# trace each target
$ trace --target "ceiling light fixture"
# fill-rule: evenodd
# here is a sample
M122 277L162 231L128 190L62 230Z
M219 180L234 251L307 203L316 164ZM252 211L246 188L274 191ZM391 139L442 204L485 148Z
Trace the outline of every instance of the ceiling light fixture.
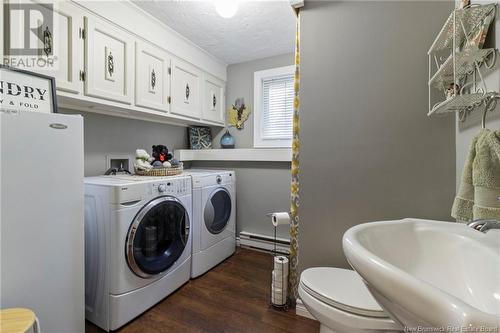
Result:
M238 9L238 1L236 0L215 0L214 3L216 11L221 17L225 18L229 18L233 17L236 13Z

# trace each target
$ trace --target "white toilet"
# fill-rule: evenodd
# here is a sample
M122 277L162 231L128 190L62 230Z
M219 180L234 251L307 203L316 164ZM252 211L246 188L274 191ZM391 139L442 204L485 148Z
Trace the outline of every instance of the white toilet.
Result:
M402 328L389 317L371 295L361 278L355 271L328 267L318 267L304 270L301 275L298 291L301 299L307 309L320 323L320 333L368 333L401 332Z

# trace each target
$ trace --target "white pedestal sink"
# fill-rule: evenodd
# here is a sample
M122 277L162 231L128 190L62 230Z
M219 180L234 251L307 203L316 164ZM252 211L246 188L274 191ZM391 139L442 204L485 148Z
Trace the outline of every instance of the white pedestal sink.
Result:
M353 227L346 232L343 239L344 252L351 265L363 278L370 291L382 307L409 332L500 332L500 230L491 230L485 233L472 229L464 224L415 219L366 223Z

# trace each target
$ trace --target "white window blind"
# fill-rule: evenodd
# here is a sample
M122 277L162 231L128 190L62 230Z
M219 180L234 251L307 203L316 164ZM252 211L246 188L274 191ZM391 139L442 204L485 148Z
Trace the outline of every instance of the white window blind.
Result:
M262 81L262 105L261 140L287 140L292 138L294 89L294 78L293 74L288 74L277 77L265 78Z

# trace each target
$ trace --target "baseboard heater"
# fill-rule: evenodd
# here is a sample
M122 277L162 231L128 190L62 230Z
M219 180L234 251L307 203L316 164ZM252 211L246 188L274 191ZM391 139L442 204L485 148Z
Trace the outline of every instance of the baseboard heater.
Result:
M244 231L241 231L237 240L239 246L245 247L268 252L269 251L273 251L275 242L274 237L265 235L252 233ZM288 239L280 238L276 238L276 251L282 254L289 255L289 250L290 242Z

